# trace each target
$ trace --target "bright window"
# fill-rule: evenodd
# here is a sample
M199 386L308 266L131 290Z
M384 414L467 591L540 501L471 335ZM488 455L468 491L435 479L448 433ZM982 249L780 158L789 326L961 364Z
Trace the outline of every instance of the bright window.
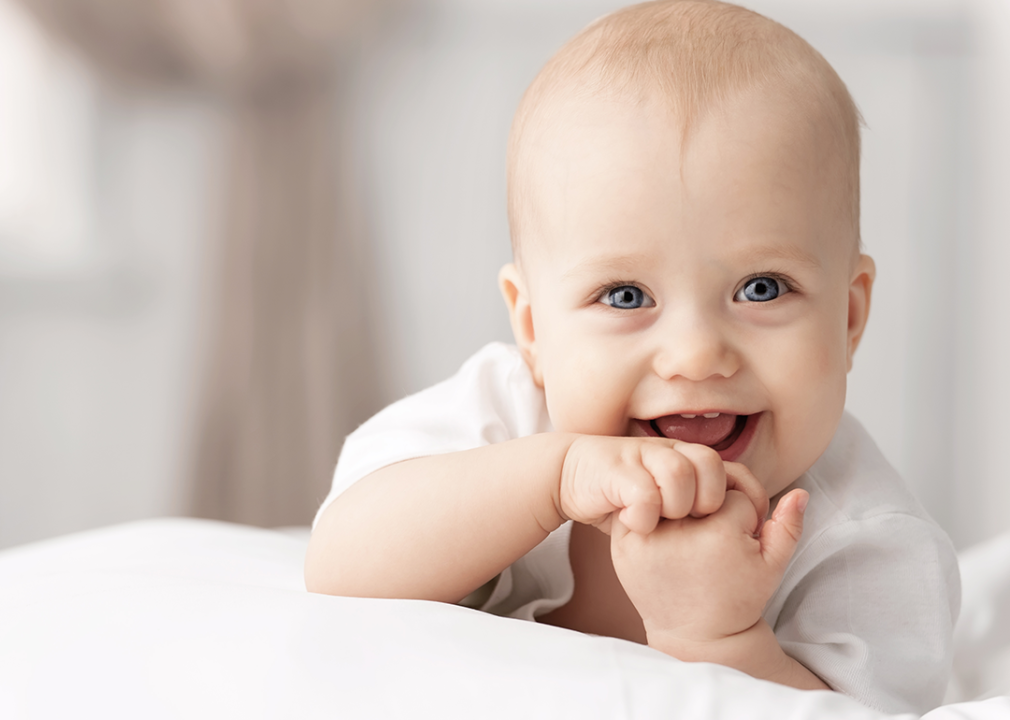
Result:
M71 269L88 261L92 250L91 203L94 98L89 76L77 63L54 47L32 20L9 0L0 0L0 270L3 274Z

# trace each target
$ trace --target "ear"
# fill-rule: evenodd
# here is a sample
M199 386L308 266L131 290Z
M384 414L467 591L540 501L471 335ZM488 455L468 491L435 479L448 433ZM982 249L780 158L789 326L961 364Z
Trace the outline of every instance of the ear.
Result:
M499 287L508 309L511 325L516 343L532 374L537 385L543 386L542 375L538 365L536 339L529 295L523 275L513 262L502 267L498 277Z
M871 302L872 288L876 274L875 263L869 255L861 254L855 266L850 283L848 297L847 352L847 359L848 371L852 368L853 357L865 329L869 314Z

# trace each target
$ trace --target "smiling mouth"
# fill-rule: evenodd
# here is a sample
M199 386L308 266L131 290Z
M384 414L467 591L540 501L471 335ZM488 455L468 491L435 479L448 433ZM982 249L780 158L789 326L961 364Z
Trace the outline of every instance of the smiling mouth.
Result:
M722 413L712 417L675 415L664 416L648 421L648 425L657 436L670 438L692 443L706 445L719 452L726 451L741 438L748 424L749 415L734 415Z

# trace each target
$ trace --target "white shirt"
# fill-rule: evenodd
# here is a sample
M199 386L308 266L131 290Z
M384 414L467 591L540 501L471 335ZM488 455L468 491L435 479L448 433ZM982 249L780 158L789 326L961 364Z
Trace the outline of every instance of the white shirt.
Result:
M846 412L829 447L812 467L784 492L800 486L810 493L802 538L778 588L763 612L783 649L834 688L886 713L925 712L941 703L952 663L952 635L960 604L960 582L955 551L948 537L920 506L859 423ZM391 405L362 425L347 438L337 466L333 486L319 513L352 483L380 468L405 459L464 450L553 430L543 396L516 347L494 342L469 359L454 377ZM501 574L480 607L487 612L530 620L568 602L575 587L567 550L571 526L568 522Z

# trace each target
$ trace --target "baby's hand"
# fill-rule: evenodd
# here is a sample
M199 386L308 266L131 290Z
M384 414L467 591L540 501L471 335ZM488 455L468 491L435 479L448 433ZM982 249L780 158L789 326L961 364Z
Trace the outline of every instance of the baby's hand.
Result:
M728 489L740 490L767 510L767 499L762 488L750 473L727 472L727 468L744 468L733 463L724 463L717 452L706 446L662 438L611 437L586 435L576 439L567 452L560 481L559 508L563 516L581 523L594 525L608 534L614 516L618 517L622 526L635 533L647 534L653 531L661 519L701 518L721 509Z
M611 545L614 567L621 582L644 622L650 645L671 648L681 643L711 643L744 632L759 622L764 608L779 583L801 535L808 493L795 489L780 500L772 518L762 525L768 502L757 506L743 493L730 490L721 508L709 517L662 521L651 535L632 533L621 520L613 522ZM735 473L750 473L740 465Z

